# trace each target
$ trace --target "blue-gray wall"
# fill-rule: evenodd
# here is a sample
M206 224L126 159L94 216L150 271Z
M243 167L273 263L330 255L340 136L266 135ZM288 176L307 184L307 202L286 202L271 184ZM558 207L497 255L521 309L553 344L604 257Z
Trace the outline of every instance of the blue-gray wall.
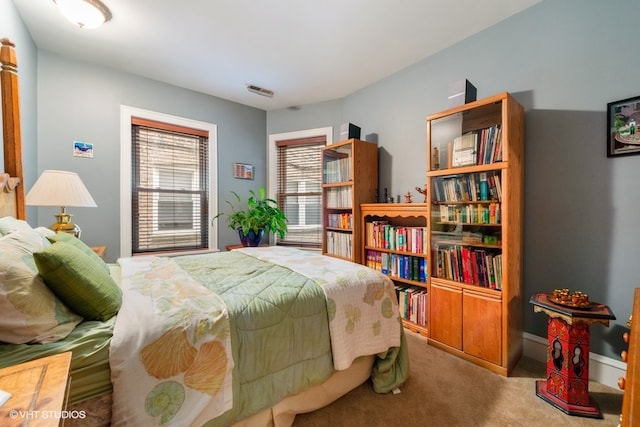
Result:
M78 173L96 201L98 208L71 208L75 221L83 228L82 240L91 245L107 245L107 259L113 261L119 256L120 204L120 106L124 105L210 123L217 124L219 193L212 196L217 197L220 209L224 209L223 201L230 196L230 189L246 195L248 188L257 188L266 182L265 162L266 152L265 138L266 116L264 111L104 67L71 60L47 51L38 50L38 170L53 169L71 170ZM252 181L233 179L232 168L233 161L255 164L256 178ZM73 140L94 143L94 159L72 157ZM219 227L219 247L238 242L238 237L222 223ZM39 208L37 224L53 223L54 208Z
M622 346L621 333L631 310L633 288L640 285L638 213L640 209L640 156L606 158L606 106L608 102L640 95L639 75L640 55L635 54L640 3L636 0L547 0L507 20L337 102L303 106L298 111L280 110L267 112L267 130L269 134L325 126L339 127L342 122L352 122L362 127L362 135L376 134L380 149L380 188L388 187L392 195L404 193L426 183L426 116L447 108L448 83L467 78L478 88L478 99L505 91L513 93L526 109L525 231L524 252L524 318L526 331L546 338L546 315L534 314L528 299L534 293L562 287L587 291L593 300L608 304L618 319L607 328L599 324L592 327L591 351L618 359Z

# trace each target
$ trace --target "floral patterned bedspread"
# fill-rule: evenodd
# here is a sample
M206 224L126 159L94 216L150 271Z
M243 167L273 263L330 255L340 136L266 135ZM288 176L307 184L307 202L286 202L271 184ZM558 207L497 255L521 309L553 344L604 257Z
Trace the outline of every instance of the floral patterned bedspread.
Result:
M370 268L340 259L320 255L314 252L279 246L254 248L241 248L236 250L260 259L284 266L315 281L323 290L327 298L330 333L334 366L336 370L346 370L357 357L385 352L392 347L400 347L402 327L393 282L386 276Z
M347 369L358 356L378 354L372 374L375 391L387 392L404 382L409 369L393 282L374 270L360 265L302 250L280 247L241 248L230 252L172 258L160 257L140 257L120 259L123 294L123 304L117 317L110 352L110 363L113 388L112 426L179 425L229 425L276 403L283 398L324 381L335 370ZM291 345L294 334L297 345Z
M119 260L122 272L123 304L118 314L110 349L111 378L113 386L112 426L179 425L200 424L232 408L232 371L234 366L229 335L230 328L227 310L223 301L218 295L204 287L185 272L171 258L149 257L137 257Z

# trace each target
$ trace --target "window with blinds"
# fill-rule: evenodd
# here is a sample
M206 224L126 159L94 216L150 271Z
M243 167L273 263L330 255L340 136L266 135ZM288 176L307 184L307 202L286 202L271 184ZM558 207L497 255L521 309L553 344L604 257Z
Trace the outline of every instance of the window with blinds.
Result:
M208 249L209 172L208 165L208 132L144 119L132 118L132 181L132 254L152 252L171 252L183 250Z
M276 141L277 159L277 197L278 205L284 212L288 220L288 231L283 239L278 239L278 244L283 245L314 247L321 247L322 215L321 187L322 183L322 149L326 143L325 135L320 137Z

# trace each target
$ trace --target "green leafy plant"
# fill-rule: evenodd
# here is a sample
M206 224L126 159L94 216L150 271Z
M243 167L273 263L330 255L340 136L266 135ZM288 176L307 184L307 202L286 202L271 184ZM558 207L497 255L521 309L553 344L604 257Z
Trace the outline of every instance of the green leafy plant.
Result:
M258 193L252 190L249 191L250 195L245 205L243 205L241 197L234 191L230 191L235 197L237 204L235 205L228 200L226 202L231 208L231 213L227 214L220 213L214 219L222 215L226 215L229 228L236 230L242 230L245 234L251 230L256 234L262 229L266 232L277 233L282 239L287 231L287 219L283 211L278 208L275 200L266 197L266 193L264 188L260 188Z

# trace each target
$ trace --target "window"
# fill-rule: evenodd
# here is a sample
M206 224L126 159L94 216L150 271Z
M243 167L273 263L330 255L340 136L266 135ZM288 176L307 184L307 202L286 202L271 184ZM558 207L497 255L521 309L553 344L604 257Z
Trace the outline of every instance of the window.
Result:
M146 120L167 126L171 132L171 125L191 131L196 130L202 132L207 138L206 150L208 162L206 166L208 178L207 186L208 190L207 223L208 244L205 248L192 250L196 253L218 249L218 221L210 221L218 212L217 161L217 126L214 124L123 105L120 110L121 130L120 138L121 144L120 155L120 218L119 222L120 238L120 257L132 256L134 230L138 221L133 215L133 187L134 173L132 156L135 143L134 120ZM165 193L158 191L155 208L155 217L162 226L157 225L153 230L155 235L159 237L162 233L170 233L166 228L173 228L178 233L186 233L198 224L204 224L205 218L196 207L192 195L180 194L174 191L175 198L173 205L177 213L168 217L165 201L159 197ZM176 185L166 190L176 190L178 182L193 182L198 175L193 175L194 168L190 166L185 168L172 167ZM170 172L163 172L163 165L158 165L154 179L165 186L171 175L165 176ZM190 208L194 210L193 216L189 218L185 213ZM171 250L167 248L161 252L166 255L171 254ZM185 254L188 249L176 249L181 254ZM189 230L181 229L191 223ZM189 162L194 163L195 157ZM168 221L174 225L167 225Z
M131 121L131 178L131 194L132 254L201 249L209 249L209 168L208 132L170 124L133 117Z
M278 205L284 212L288 220L288 231L284 238L278 240L278 244L313 247L321 248L322 214L321 190L322 180L322 149L326 144L326 136L322 136L283 140L275 141L277 164L277 197Z
M170 231L181 230L192 230L197 219L197 210L194 209L197 205L196 201L188 194L175 193L171 195L166 193L159 193L157 210L158 216L158 230ZM179 191L182 184L193 185L196 174L193 169L187 170L174 169L162 167L158 168L159 188L165 188Z

